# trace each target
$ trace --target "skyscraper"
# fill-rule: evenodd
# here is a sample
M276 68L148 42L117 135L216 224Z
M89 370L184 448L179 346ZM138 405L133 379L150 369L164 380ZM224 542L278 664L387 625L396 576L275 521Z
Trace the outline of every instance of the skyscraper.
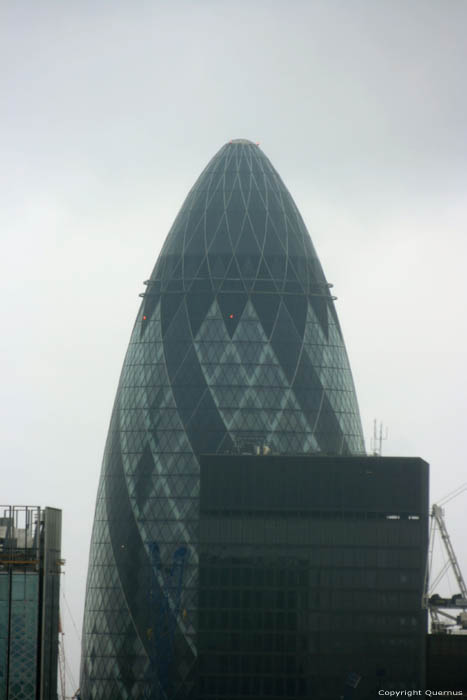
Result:
M193 698L195 690L197 609L199 456L203 454L273 453L279 455L330 453L340 455L364 453L364 445L354 386L331 292L305 225L284 183L258 146L240 138L224 145L208 164L189 193L171 229L148 281L124 363L109 429L98 493L90 556L84 625L81 690L83 700L127 698Z
M197 660L197 700L335 700L340 697L377 698L379 690L420 690L424 688L427 611L421 605L424 590L428 536L428 465L420 458L368 456L274 455L261 456L216 454L201 456Z
M57 700L57 675L59 620L59 600L61 556L61 511L55 508L31 506L1 506L0 511L0 700Z

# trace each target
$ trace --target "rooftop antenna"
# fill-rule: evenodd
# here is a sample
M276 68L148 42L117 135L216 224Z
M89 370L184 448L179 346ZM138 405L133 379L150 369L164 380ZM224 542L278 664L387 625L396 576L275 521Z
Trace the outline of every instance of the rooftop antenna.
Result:
M374 419L373 424L373 436L371 442L371 449L374 456L382 456L382 442L388 439L388 431L387 426L383 434L383 424L384 423L380 422L378 427L377 419Z

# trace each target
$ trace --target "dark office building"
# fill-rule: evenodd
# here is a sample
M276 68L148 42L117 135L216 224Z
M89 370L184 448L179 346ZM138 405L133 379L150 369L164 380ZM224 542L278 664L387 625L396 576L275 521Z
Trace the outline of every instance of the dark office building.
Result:
M58 643L59 623L59 598L61 555L61 511L53 508L42 508L30 506L0 506L0 700L57 700Z
M199 600L198 647L199 663L199 700L262 698L293 700L297 698L328 700L352 694L352 683L357 683L355 698L377 698L379 690L420 689L424 688L426 612L421 608L428 536L428 464L416 458L211 455L202 457L200 483Z
M429 634L427 638L427 668L426 687L435 691L461 691L467 697L467 634Z

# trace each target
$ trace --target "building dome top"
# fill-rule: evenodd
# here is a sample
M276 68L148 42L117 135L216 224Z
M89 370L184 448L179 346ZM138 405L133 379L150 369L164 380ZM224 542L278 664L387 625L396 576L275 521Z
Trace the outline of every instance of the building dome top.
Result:
M190 191L169 233L151 277L152 282L159 282L162 290L189 291L199 287L199 279L212 291L235 287L231 280L238 280L237 287L247 291L271 291L330 296L329 289L307 228L290 194L279 175L263 151L248 139L234 139L223 146L207 165Z
M255 143L247 139L239 138L237 139L233 139L229 141L229 144L233 144L252 145L256 145Z

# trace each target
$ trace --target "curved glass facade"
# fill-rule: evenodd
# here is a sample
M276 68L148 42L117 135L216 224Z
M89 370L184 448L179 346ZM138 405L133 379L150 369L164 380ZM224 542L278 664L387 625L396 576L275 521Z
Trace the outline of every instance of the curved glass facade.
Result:
M197 610L199 455L204 453L353 454L364 453L361 424L349 363L330 291L307 229L287 189L265 155L251 142L239 140L225 144L209 163L189 193L169 233L146 288L128 348L114 405L99 486L89 565L84 626L81 688L83 700L113 700L119 698L195 698L195 679Z

